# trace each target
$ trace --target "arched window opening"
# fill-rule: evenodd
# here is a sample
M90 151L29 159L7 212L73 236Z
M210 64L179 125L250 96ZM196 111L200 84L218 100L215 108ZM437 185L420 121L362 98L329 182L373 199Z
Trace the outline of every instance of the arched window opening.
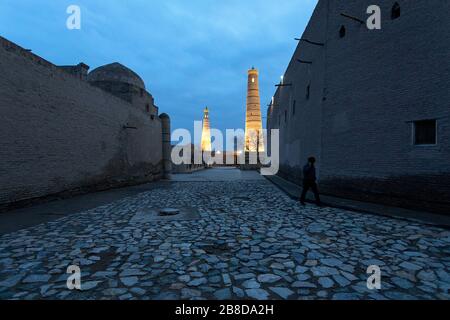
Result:
M391 15L392 20L399 18L401 14L401 8L400 6L397 2L393 5Z

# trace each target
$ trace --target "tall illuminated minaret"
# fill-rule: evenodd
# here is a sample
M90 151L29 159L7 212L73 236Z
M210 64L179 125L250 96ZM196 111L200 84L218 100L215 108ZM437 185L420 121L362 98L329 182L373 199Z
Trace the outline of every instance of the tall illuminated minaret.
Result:
M210 131L209 114L209 113L207 106L204 110L203 123L202 133L201 140L201 150L203 151L210 152L211 150L211 135Z
M250 151L254 152L258 151L264 152L264 145L262 128L262 124L259 89L258 72L253 66L248 72L248 80L247 101L246 112L245 135L245 151ZM259 150L258 147L258 141L259 143Z

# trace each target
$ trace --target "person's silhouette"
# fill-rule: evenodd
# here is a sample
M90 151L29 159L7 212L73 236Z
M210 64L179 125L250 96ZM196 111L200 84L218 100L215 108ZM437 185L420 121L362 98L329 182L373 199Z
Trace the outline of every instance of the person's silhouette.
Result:
M315 196L316 202L318 206L321 206L321 202L317 185L316 180L316 172L315 167L314 165L316 161L315 157L311 157L309 158L308 159L308 163L304 166L303 171L303 190L300 199L301 204L305 206L305 200L306 194L310 188L311 188Z

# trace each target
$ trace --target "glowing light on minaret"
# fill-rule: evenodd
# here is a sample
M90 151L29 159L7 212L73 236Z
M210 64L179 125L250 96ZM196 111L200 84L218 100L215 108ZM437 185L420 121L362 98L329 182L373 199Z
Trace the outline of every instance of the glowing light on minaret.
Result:
M248 71L248 80L247 101L246 112L245 135L245 151L249 151L254 152L258 151L263 152L264 150L264 145L262 127L262 122L259 89L258 70L253 68Z
M203 151L210 152L212 148L211 147L211 136L209 118L209 111L207 107L204 109L203 124L201 140L201 150Z

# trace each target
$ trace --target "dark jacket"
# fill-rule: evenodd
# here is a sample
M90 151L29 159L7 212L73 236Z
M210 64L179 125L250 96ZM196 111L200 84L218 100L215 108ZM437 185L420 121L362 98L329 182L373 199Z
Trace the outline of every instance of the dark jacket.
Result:
M314 165L308 164L304 166L303 171L303 181L306 182L316 182L316 170Z

